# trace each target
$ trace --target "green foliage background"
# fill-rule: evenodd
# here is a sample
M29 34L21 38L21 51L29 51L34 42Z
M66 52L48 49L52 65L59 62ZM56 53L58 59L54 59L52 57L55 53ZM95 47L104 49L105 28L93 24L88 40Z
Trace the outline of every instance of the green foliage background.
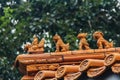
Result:
M76 37L78 33L82 32L86 32L88 33L88 37L87 38L91 48L97 48L95 44L97 42L93 39L92 35L94 31L98 30L102 31L105 35L104 37L108 40L110 41L114 41L114 45L117 46L115 47L120 46L120 3L116 0L0 0L0 79L5 80L20 80L20 78L21 74L13 66L16 56L22 53L26 53L23 50L23 45L27 42L31 42L32 40L33 35L35 34L39 37L39 41L43 36L46 39L45 52L55 51L55 46L51 37L57 33L61 36L64 41L65 42L69 42L71 47L69 49L74 50L78 49L78 40Z

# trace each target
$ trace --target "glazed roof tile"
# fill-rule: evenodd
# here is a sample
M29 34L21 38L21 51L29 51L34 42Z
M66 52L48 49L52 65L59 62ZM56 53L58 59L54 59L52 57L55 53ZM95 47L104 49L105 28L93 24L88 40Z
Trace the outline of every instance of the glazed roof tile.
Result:
M102 74L108 71L108 68L111 68L111 71L114 73L120 73L120 49L118 46L117 48L101 49L82 50L71 51L63 52L55 52L43 54L26 54L18 55L15 62L15 67L17 67L18 68L20 72L24 74L23 78L21 80L55 80L63 78L65 80L74 80L79 78L83 76L82 74L86 73L85 75L89 77L94 78L94 77L104 75Z

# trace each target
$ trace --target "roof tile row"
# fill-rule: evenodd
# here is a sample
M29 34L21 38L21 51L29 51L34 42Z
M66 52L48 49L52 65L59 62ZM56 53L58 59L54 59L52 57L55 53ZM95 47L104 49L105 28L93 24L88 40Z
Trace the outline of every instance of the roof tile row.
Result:
M109 49L103 49L96 51L98 50L90 50L95 52L93 53L89 53L89 50L87 53L87 50L83 51L82 52L84 53L81 53L81 50L77 51L72 51L66 52L67 54L61 52L60 54L58 53L57 52L55 56L55 53L49 54L28 54L20 55L16 58L15 65L20 71L21 72L25 75L21 80L55 80L59 79L64 78L64 80L74 80L78 79L81 75L81 74L86 73L87 76L90 77L94 77L99 76L106 71L107 71L107 68L111 68L113 73L120 73L120 48L111 48Z

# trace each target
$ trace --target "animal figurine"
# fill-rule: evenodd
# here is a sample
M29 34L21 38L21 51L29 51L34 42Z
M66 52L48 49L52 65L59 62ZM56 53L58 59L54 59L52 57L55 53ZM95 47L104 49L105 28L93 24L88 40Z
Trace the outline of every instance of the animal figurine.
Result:
M69 43L65 44L64 43L61 38L57 33L53 38L53 39L56 44L56 51L54 52L62 52L70 50L69 49Z
M79 46L79 50L86 50L90 49L89 45L86 39L87 33L79 33L77 37L79 40L80 38Z
M96 31L96 33L95 31L93 35L94 39L98 40L97 41L97 45L99 49L103 49L103 48L107 49L108 48L112 48L113 46L113 42L109 42L106 40L105 40L103 36L105 35L100 31Z

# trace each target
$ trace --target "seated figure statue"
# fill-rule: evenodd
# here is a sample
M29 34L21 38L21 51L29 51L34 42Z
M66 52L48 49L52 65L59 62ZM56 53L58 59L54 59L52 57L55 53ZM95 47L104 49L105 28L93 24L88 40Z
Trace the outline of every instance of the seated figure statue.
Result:
M108 41L104 39L103 34L102 32L98 31L96 31L96 33L95 31L93 35L94 39L98 40L97 41L97 45L99 49L103 49L103 48L107 49L108 48L112 48L113 46L113 42L108 42Z
M87 50L90 49L89 45L86 39L87 33L79 33L77 37L79 40L80 38L79 46L79 50L85 50L83 49Z
M38 43L39 43L38 39L36 35L34 35L33 38L32 44L32 48L33 50L37 50L38 48Z
M44 45L45 41L43 37L39 43L37 36L33 36L33 39L32 44L27 44L24 46L24 50L28 52L38 51L43 52L44 50Z
M68 51L69 49L69 43L65 44L62 40L60 36L57 34L53 37L53 39L56 44L56 51L54 52L59 52Z
M29 52L30 51L33 49L31 48L32 46L30 42L29 44L25 44L24 49L24 50Z
M38 48L38 50L44 52L44 46L45 40L46 39L42 38L38 45L39 50Z

